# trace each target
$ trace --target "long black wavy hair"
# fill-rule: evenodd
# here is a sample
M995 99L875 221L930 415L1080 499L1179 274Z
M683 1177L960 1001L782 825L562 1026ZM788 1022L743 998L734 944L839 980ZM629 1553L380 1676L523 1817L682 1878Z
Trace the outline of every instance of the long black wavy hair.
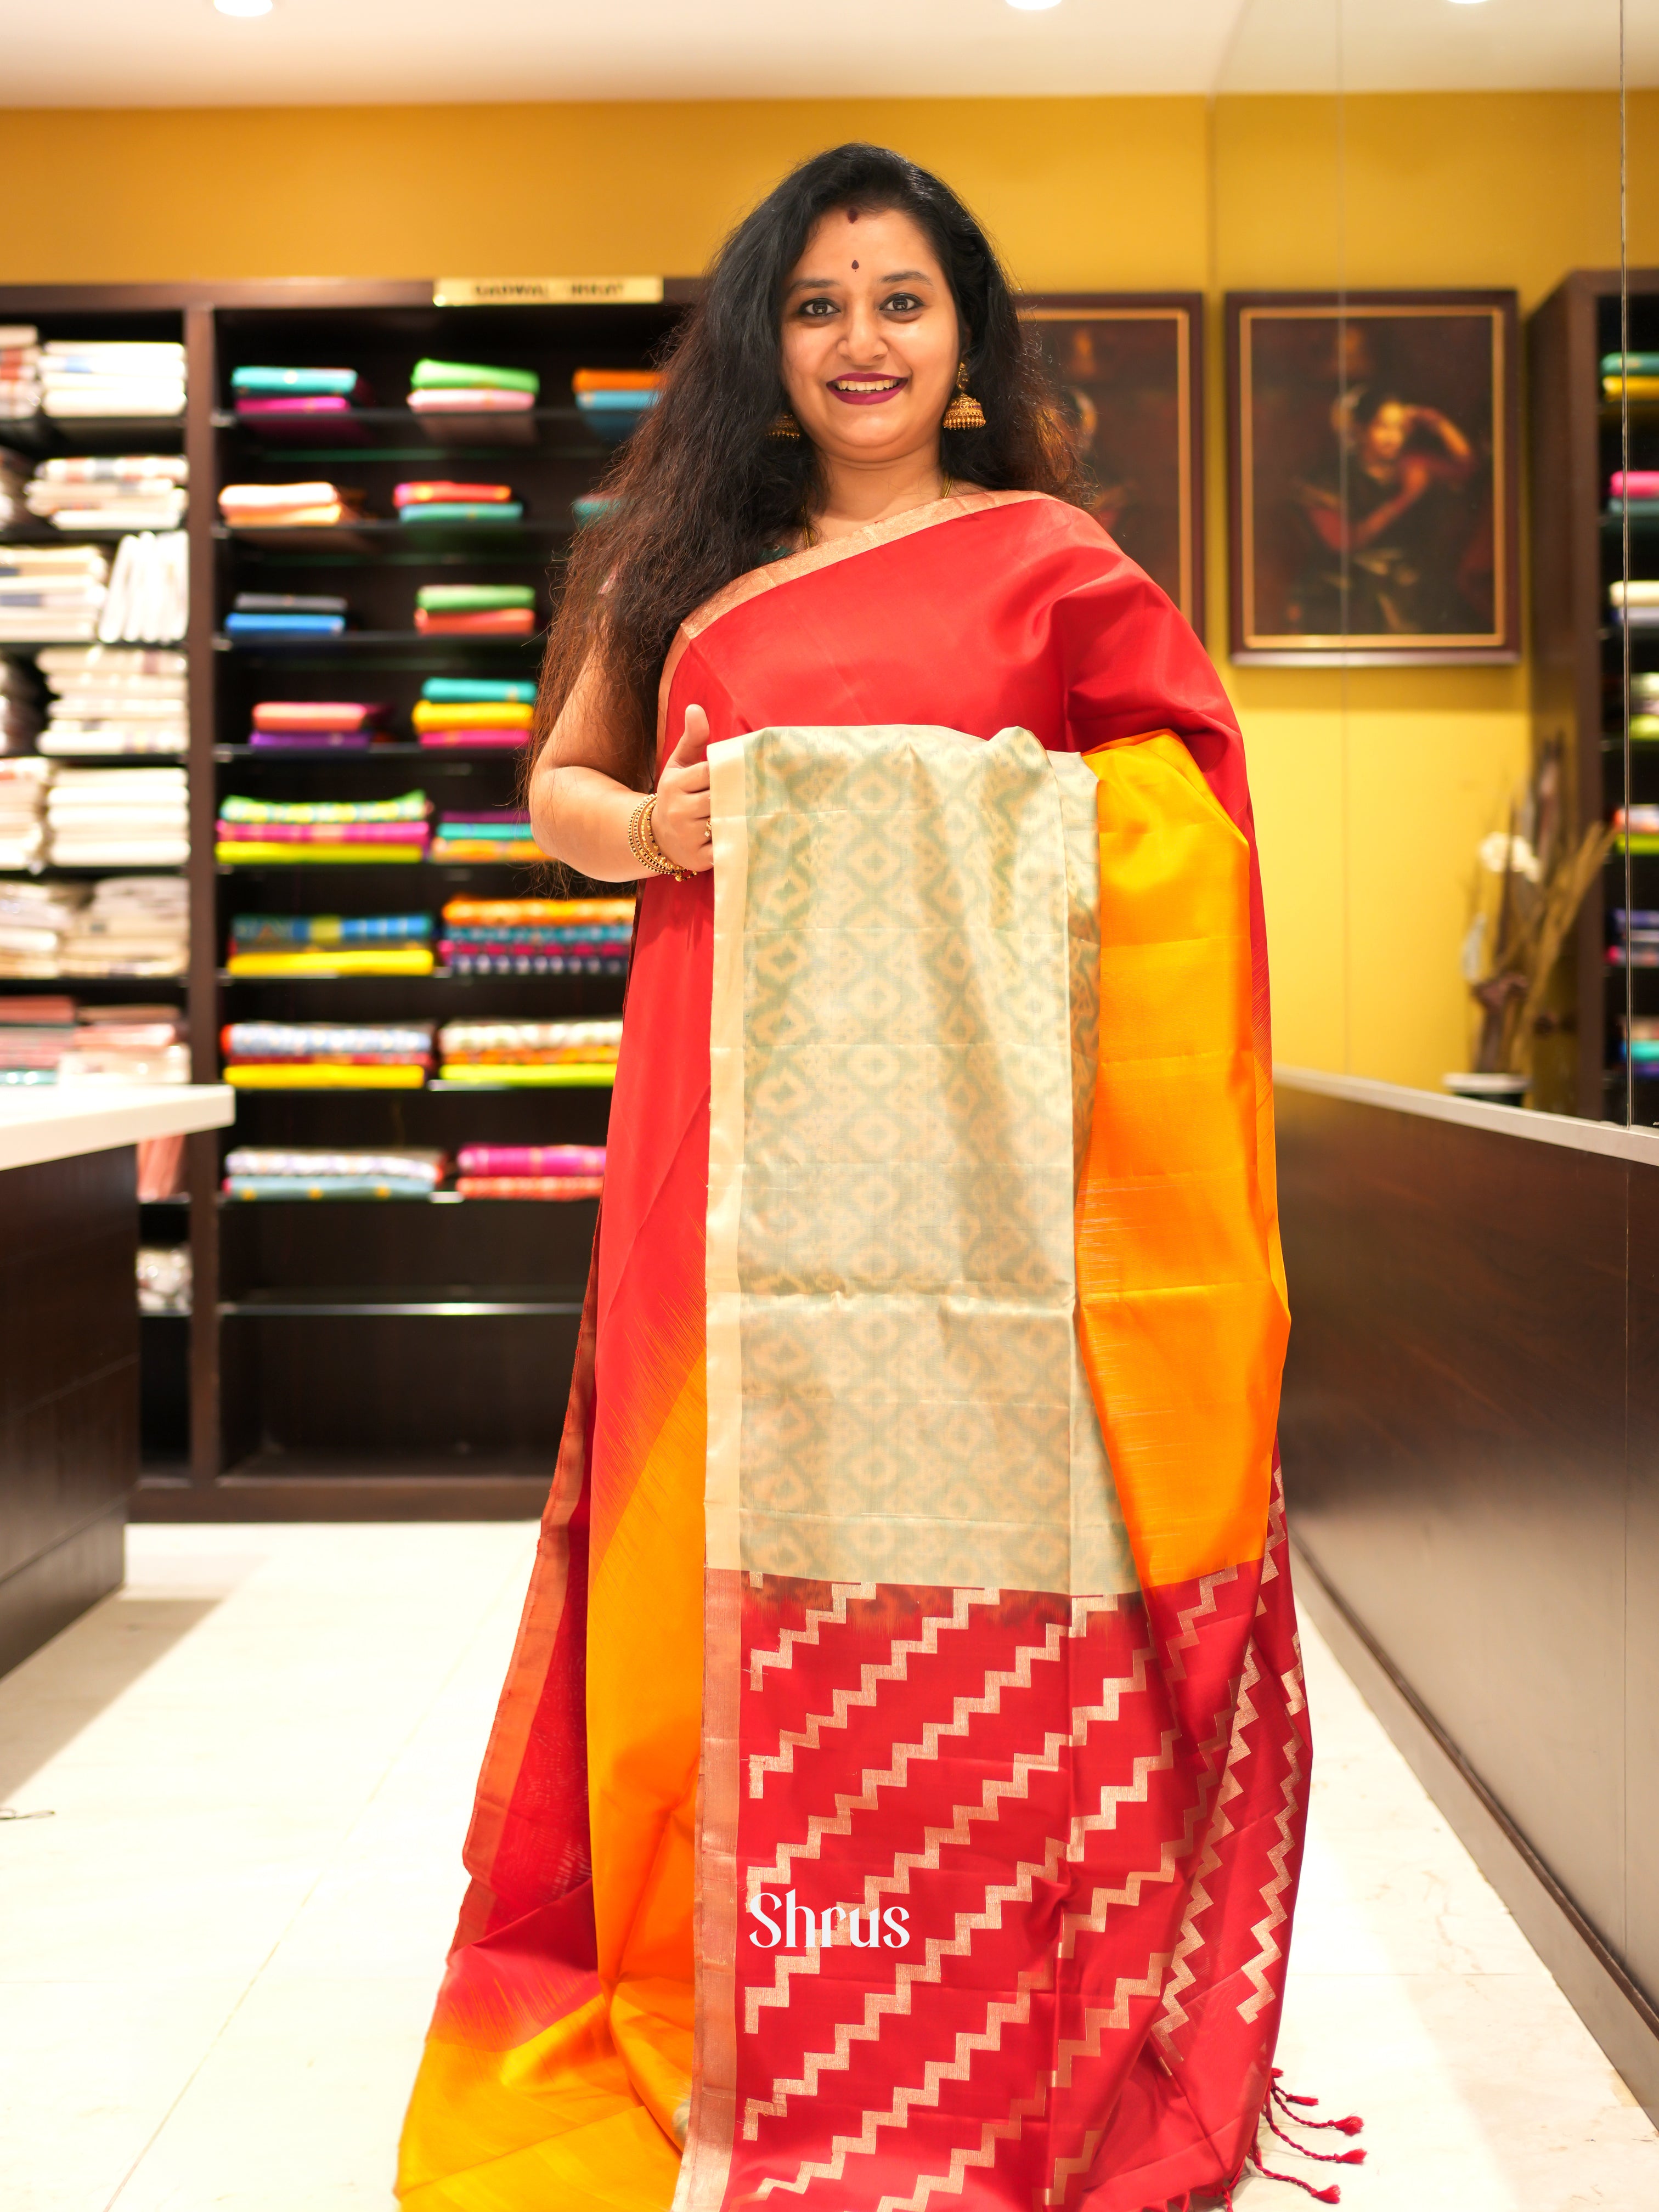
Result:
M660 398L623 450L600 489L616 504L574 542L548 646L536 720L535 757L585 665L592 660L612 713L623 721L635 748L635 781L653 783L656 692L667 652L681 621L723 585L770 557L799 528L819 495L818 459L810 441L769 438L769 427L787 404L781 371L781 320L785 287L818 221L830 211L903 212L927 235L954 295L971 390L988 417L984 428L941 433L945 473L985 489L1023 489L1083 503L1081 474L1037 356L1018 320L1009 283L979 222L943 181L895 152L854 142L813 156L783 179L729 236L714 264L704 291L672 342Z

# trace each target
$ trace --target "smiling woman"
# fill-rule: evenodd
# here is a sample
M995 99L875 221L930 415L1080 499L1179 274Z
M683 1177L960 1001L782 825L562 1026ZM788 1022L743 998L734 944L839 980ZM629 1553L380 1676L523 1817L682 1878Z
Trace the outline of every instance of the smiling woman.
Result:
M946 186L891 154L854 145L807 163L735 233L611 489L618 504L579 541L549 660L532 798L541 845L591 875L641 880L599 1231L567 1425L533 1581L468 1835L471 1886L404 2131L399 2186L409 2212L751 2212L772 2197L818 2212L945 2202L1128 2212L1226 2193L1251 2155L1276 2035L1310 1762L1273 1441L1286 1318L1275 1227L1261 912L1239 735L1218 682L1182 617L1076 503L1073 459L984 234Z

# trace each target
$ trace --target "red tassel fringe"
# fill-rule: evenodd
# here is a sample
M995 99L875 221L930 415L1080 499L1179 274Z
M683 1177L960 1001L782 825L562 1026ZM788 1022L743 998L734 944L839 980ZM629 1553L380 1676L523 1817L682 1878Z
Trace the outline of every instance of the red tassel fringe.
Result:
M1268 2099L1261 2115L1272 2132L1298 2154L1324 2163L1359 2164L1367 2157L1364 2148L1331 2154L1315 2150L1289 2133L1274 2115L1275 2106L1284 2119L1303 2129L1330 2129L1349 2136L1359 2134L1364 2125L1360 2116L1352 2115L1330 2120L1310 2118L1299 2107L1312 2109L1319 2103L1316 2098L1297 2095L1281 2087L1282 2070L1275 2067L1271 2073ZM1316 2202L1334 2205L1340 2203L1340 2190L1334 2185L1322 2188L1300 2177L1268 2169L1262 2163L1257 2150L1249 2161L1262 2177L1298 2187ZM1231 2191L1226 2200L1231 2211Z

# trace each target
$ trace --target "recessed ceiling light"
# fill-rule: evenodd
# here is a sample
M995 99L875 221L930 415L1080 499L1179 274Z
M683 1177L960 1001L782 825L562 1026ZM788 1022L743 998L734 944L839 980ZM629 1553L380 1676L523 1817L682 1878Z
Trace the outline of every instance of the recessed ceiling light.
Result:
M1472 5L1485 4L1485 0L1451 0L1451 4Z
M213 0L216 11L235 17L258 17L271 12L275 0Z
M1060 0L1007 0L1007 4L1022 11L1035 12L1045 10L1060 4Z

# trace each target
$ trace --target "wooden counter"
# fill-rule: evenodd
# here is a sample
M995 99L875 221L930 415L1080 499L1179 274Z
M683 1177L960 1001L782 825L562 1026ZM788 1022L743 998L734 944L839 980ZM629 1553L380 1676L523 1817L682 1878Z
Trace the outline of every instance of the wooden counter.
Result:
M1279 1431L1303 1600L1632 2088L1659 2113L1659 1133L1281 1068L1276 1077L1280 1201L1292 1322Z
M138 1223L135 1146L140 1139L228 1125L234 1115L234 1094L225 1086L45 1088L0 1094L0 1672L4 1672L121 1581L125 1502L138 1477L138 1320L135 1270Z

